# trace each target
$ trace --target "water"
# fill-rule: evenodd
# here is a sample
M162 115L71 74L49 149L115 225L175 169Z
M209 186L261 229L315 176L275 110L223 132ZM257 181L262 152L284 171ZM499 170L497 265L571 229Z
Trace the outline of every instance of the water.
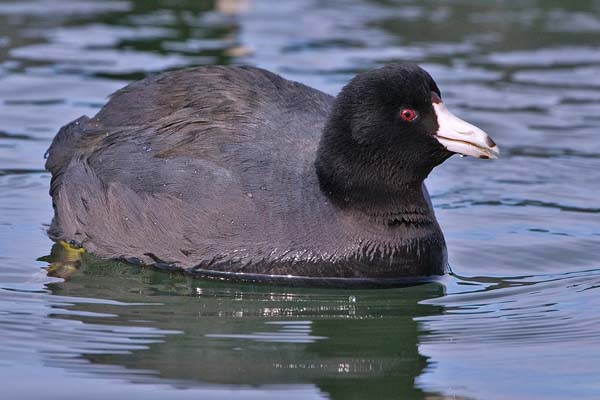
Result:
M0 391L6 399L204 398L227 399L475 398L480 399L600 399L600 195L600 1L591 1L387 1L154 1L25 0L0 2ZM453 274L434 284L395 290L323 290L237 285L200 281L87 257L78 264L48 240L44 232L52 214L42 156L58 128L78 116L94 114L111 92L146 74L189 65L239 63L261 66L334 94L355 72L396 60L416 60L433 74L452 110L488 131L504 152L497 163L456 157L434 171L427 184L447 239Z

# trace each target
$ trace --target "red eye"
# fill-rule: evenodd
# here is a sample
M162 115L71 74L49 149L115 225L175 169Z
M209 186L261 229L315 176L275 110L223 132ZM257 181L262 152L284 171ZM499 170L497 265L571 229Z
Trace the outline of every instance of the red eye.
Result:
M412 109L403 109L400 114L402 119L409 122L413 121L417 116L416 112Z

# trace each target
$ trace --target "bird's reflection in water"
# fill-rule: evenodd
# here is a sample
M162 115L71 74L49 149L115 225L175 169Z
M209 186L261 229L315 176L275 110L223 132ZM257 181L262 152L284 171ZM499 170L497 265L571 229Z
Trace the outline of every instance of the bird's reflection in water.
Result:
M79 302L66 306L71 313L57 313L56 318L79 319L73 347L78 349L79 356L65 360L64 367L86 373L105 375L140 383L170 383L177 387L195 387L205 385L225 385L231 388L242 387L281 388L286 386L313 385L333 399L367 398L373 393L381 393L381 398L421 398L429 396L415 387L414 381L427 367L427 359L418 353L420 330L415 318L441 313L442 307L418 304L423 300L442 296L444 287L435 283L405 288L380 290L336 290L246 285L205 281L115 262L108 262L55 245L47 258L49 275L65 278L65 282L49 284L52 295L103 300Z

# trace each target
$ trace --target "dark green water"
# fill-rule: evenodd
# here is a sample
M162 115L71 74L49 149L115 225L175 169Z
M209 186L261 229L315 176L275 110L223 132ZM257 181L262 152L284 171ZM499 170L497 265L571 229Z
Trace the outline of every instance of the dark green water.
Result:
M600 395L600 1L592 1L292 1L151 1L26 0L0 2L0 391L2 399L181 399L407 399L464 398L487 399L599 399ZM397 60L418 61L433 75L453 112L487 130L503 150L502 159L495 162L455 158L436 169L427 183L448 244L452 274L433 284L394 290L325 290L240 285L202 281L85 257L76 263L48 240L44 232L52 215L43 155L58 127L82 115L94 115L109 94L133 79L168 69L201 64L253 64L334 94L355 72Z

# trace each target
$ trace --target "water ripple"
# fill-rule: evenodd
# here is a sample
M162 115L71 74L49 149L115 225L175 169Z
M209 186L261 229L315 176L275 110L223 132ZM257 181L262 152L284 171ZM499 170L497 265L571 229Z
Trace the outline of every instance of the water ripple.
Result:
M474 343L483 344L502 343L502 346L522 346L524 342L538 345L569 342L577 342L600 345L600 337L596 334L600 328L600 319L587 317L590 311L600 307L600 297L593 290L600 287L600 270L589 270L565 274L493 279L454 277L458 281L451 284L451 292L443 298L426 301L427 304L444 305L446 311L443 316L419 318L429 333L424 339L423 343ZM465 292L460 285L462 281L470 282L469 291ZM474 291L473 284L479 288Z

